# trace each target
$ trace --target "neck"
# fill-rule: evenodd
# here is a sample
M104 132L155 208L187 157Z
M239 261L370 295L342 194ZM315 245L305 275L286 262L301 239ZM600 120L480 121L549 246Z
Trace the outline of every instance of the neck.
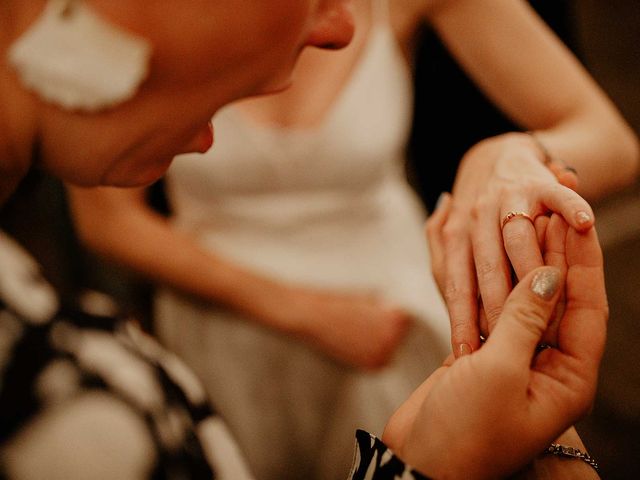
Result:
M31 156L32 148L36 135L34 107L31 97L21 86L15 74L8 65L5 59L7 51L17 35L15 28L19 18L14 11L8 8L9 3L0 8L0 103L2 107L0 111L0 205L8 198L31 165Z
M6 82L0 79L0 101L4 107L0 110L0 205L4 202L11 194L21 179L27 173L32 161L32 151L35 137L35 128L32 128L30 118L33 118L27 108L18 106L22 103L15 97L21 97L25 92L16 92L13 96L5 87ZM4 67L0 67L0 75L3 79L7 77Z
M7 129L8 122L5 121L4 115L0 115L1 118L0 123L0 207L13 192L19 182L28 170L31 163L30 155L26 149L22 149L12 141L12 135Z

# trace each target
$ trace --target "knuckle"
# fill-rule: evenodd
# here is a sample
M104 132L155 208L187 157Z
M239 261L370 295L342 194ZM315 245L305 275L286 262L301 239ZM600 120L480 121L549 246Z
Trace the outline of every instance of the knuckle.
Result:
M518 196L518 197L522 195L523 191L528 191L532 186L530 182L526 185L516 184L511 183L507 184L503 184L500 189L500 194L501 198L512 198Z
M458 341L462 340L464 338L468 328L468 322L458 321L460 322L454 322L451 326L452 338Z
M442 227L442 226L441 222L437 222L433 217L429 217L425 223L425 230L426 234L430 237L436 234Z
M472 221L478 221L479 218L481 218L483 210L484 210L482 205L478 202L476 202L472 207L470 211Z
M485 304L484 306L485 314L490 325L492 325L501 315L503 311L502 305L489 305Z
M498 272L499 268L496 262L492 261L484 260L476 260L476 271L478 276L480 280L490 279L496 276Z
M459 287L457 283L450 281L446 283L444 290L444 294L445 298L448 302L452 302L460 298L465 293L463 289Z
M486 195L481 195L476 201L472 207L471 211L471 215L472 219L477 220L486 212L490 210L493 203L490 197Z
M520 324L530 333L541 337L547 326L547 313L541 305L531 304L521 304L513 305L512 303L509 313L518 319Z
M458 222L453 222L451 221L446 223L442 230L442 236L444 241L448 243L454 241L458 239L463 235L464 231L464 227Z

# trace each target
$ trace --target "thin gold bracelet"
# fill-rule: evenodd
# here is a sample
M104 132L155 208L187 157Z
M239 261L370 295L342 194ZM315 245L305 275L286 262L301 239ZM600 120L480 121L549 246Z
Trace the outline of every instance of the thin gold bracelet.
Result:
M533 131L527 131L523 133L528 135L533 141L538 149L542 152L543 156L543 161L544 165L549 166L553 162L553 158L547 148L544 144Z
M599 467L597 463L587 452L583 452L577 448L553 443L542 453L548 454L555 455L562 457L582 460L583 461L591 466L598 473Z
M578 174L576 169L570 166L562 160L556 160L551 154L546 146L533 131L525 131L524 133L528 135L532 140L538 149L542 152L543 156L543 164L547 167L555 161L558 161L563 167L565 169L572 172L577 175Z

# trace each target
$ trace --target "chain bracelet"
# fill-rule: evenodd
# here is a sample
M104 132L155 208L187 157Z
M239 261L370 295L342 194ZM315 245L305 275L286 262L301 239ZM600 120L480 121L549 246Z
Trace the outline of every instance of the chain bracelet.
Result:
M596 473L600 469L596 461L586 452L584 452L574 447L567 446L553 443L544 451L545 454L549 454L569 458L575 458L584 461L596 470Z

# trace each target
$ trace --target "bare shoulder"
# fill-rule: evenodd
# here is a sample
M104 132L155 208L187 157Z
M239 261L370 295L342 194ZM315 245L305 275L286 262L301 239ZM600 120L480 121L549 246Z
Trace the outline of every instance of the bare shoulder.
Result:
M406 43L407 40L411 39L418 28L428 17L427 13L431 4L436 0L388 0L390 9L391 21L398 37L402 43Z
M413 0L418 3L422 3L422 7L420 13L423 21L429 23L441 13L448 11L464 8L465 4L474 4L477 6L481 4L481 0L421 0L423 1Z
M437 3L442 0L388 0L391 12L393 16L398 16L402 13L407 17L411 17L417 20L425 16L433 3Z
M394 27L400 38L406 37L410 38L420 25L424 23L429 23L442 11L456 6L466 0L388 0L390 7L391 16Z

